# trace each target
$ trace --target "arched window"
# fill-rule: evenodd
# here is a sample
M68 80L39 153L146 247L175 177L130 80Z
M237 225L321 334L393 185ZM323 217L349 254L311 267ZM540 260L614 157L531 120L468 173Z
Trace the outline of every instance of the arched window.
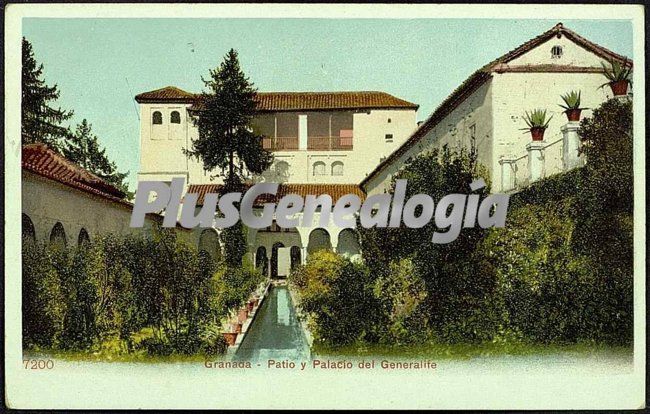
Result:
M301 251L300 247L296 246L292 246L290 250L291 268L291 270L294 270L297 266L301 264Z
M563 54L563 50L562 46L558 45L556 45L552 47L551 52L551 57L555 59L561 58L562 54Z
M181 122L180 113L177 111L172 111L170 115L170 122L176 124L180 124Z
M78 246L81 247L85 247L89 246L90 242L89 234L88 233L85 228L82 228L79 233L78 238Z
M322 176L326 174L326 165L323 161L318 161L313 164L313 175L316 176Z
M281 180L285 180L288 179L289 175L289 163L285 161L277 161L275 165L275 173L277 177Z
M266 250L264 246L261 246L257 248L255 259L256 267L259 271L260 270L263 275L267 276L268 272L268 262Z
M309 236L309 240L307 248L307 253L310 254L319 250L332 250L330 236L326 229L321 228L317 228L312 231Z
M22 216L22 235L23 241L27 241L26 240L34 242L36 240L35 229L34 225L31 219L27 215L23 213Z
M50 244L58 248L65 248L67 244L67 240L64 228L61 222L57 222L54 226L51 232L50 237Z
M343 162L337 161L331 164L331 172L332 176L341 176L345 173L344 172L343 168L344 166Z
M155 124L159 125L163 123L162 113L159 111L154 111L152 115L152 123Z
M358 235L356 231L352 229L346 228L339 233L338 238L337 248L337 252L342 255L352 259L358 259L361 253L358 239Z
M199 237L198 250L209 254L212 259L215 260L219 259L221 255L220 246L217 232L213 229L209 228L202 231Z

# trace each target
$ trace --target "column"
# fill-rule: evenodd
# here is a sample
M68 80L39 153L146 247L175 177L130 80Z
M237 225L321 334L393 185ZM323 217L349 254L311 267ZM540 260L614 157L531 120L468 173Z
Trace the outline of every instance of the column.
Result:
M511 190L515 188L515 169L514 171L515 160L502 158L498 161L501 166L501 191L507 191Z
M569 122L560 128L563 135L563 169L566 171L579 167L583 164L582 159L579 155L580 143L580 139L578 135L579 122Z
M544 149L546 145L546 141L531 141L526 147L528 154L528 162L529 178L529 182L534 182L544 178Z
M299 135L299 150L306 150L308 145L307 138L308 140L308 126L307 115L299 115L299 129L298 127Z

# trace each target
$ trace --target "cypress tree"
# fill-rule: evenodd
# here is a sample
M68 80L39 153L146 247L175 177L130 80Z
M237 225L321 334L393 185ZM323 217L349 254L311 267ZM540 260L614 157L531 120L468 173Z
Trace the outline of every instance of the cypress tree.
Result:
M35 58L32 46L23 36L22 43L22 99L21 104L22 126L21 133L23 145L38 142L43 142L55 150L59 150L59 141L68 137L68 129L60 124L73 116L73 111L65 111L60 108L54 108L51 104L59 98L60 93L56 85L48 87L43 78L43 65L38 63Z

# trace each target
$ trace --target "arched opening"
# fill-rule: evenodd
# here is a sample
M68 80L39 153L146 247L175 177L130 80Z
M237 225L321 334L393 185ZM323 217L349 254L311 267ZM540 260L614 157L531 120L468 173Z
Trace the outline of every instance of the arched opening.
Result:
M356 259L360 258L361 251L358 239L358 235L356 231L348 228L341 231L338 236L337 251L340 254L351 259Z
M275 172L276 178L278 182L282 183L287 181L289 177L289 169L290 167L288 162L284 161L278 161L275 165Z
M65 248L67 245L67 240L64 228L61 222L57 222L54 226L50 234L50 244L57 248Z
M213 260L218 260L221 256L220 246L217 232L213 229L209 228L204 230L200 233L198 247L199 252L204 252L210 255Z
M307 253L310 254L319 250L330 250L332 249L330 237L329 233L325 229L321 228L317 228L312 231L309 236L309 240L307 248Z
M279 242L275 242L272 247L271 266L271 277L273 278L277 278L278 276L278 249L281 248L285 247L283 243Z
M22 236L23 242L27 241L34 242L36 241L35 227L30 217L23 213L22 216Z
M326 165L323 161L318 161L313 164L313 176L324 176L326 173Z
M180 124L181 123L181 119L180 114L178 111L172 111L170 115L170 123L176 124Z
M268 261L266 249L264 246L259 246L256 252L255 261L256 267L264 276L268 276Z
M298 266L301 264L301 251L300 247L296 246L292 246L290 250L291 265L291 269L292 271Z
M79 233L78 238L77 245L80 247L88 247L90 244L90 238L88 233L85 228L82 228Z
M343 162L337 161L331 164L331 175L334 176L340 176L344 175L344 166Z
M162 113L159 111L154 111L152 114L152 124L159 125L163 123Z

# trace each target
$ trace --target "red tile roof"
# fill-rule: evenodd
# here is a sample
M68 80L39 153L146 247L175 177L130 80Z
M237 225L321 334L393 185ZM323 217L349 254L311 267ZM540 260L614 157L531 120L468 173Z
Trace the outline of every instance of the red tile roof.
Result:
M25 145L22 149L22 165L23 169L81 190L114 200L121 200L126 196L123 192L100 178L77 165L51 149L47 145L40 143Z
M632 67L631 60L592 42L580 36L576 33L564 27L562 23L558 23L552 28L484 66L476 71L452 92L433 112L408 139L382 162L361 182L362 186L403 154L414 145L465 100L470 95L492 77L493 72L501 73L506 72L580 72L580 73L597 71L602 72L602 68L579 68L560 65L534 65L526 66L520 65L512 66L507 64L555 36L565 36L579 45L606 60L611 61L626 62Z
M193 103L196 98L195 94L184 91L179 88L172 86L168 86L160 89L142 93L135 96L135 99L138 103L161 102Z
M363 109L400 108L417 110L418 105L396 97L384 92L372 91L361 91L359 92L259 92L256 97L259 111L289 111L304 110ZM135 98L138 103L165 102L190 103L195 104L189 109L196 110L201 110L200 94L193 94L172 86L139 94Z
M276 195L277 196L263 195L256 199L255 205L260 206L265 203L276 203L281 198L289 194L296 194L300 196L330 194L334 205L342 196L349 194L356 194L362 201L365 200L365 194L359 186L355 184L281 184ZM198 193L198 199L197 204L202 205L205 195L209 193L219 193L222 188L222 184L195 184L189 186L187 193Z

